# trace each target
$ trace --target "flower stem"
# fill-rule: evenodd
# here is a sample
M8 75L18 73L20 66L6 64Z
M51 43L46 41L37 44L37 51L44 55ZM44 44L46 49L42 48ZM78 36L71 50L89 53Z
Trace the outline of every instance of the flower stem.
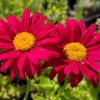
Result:
M63 86L57 91L59 91L57 97L61 96L61 95L63 92L65 88L69 81L70 80L66 79Z
M23 100L28 100L28 96L30 91L30 85L31 87L30 82L30 80L27 75L27 86L25 95Z

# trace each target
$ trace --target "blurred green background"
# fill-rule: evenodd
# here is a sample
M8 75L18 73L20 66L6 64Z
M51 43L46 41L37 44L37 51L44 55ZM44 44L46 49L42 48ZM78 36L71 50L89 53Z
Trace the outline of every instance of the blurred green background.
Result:
M95 1L96 0L0 0L0 18L5 19L7 16L12 14L16 16L20 19L21 19L21 16L25 8L30 8L31 14L31 16L34 12L39 11L40 11L41 15L47 15L47 21L54 21L56 25L57 22L61 22L64 24L66 18L70 17L71 18L76 18L74 19L78 20L82 19L85 20L87 26L92 23L93 21L94 22L98 25L97 31L100 31L99 27L100 25L99 15L97 16L98 12L97 13L99 6L99 0L97 0L97 4ZM42 75L39 77L35 76L33 80L31 80L31 90L29 95L28 100L99 100L100 86L100 82L97 88L93 88L91 84L88 82L86 78L77 86L74 88L70 88L69 82L68 84L66 84L64 91L62 91L63 87L63 83L60 85L57 81L57 75L53 81L50 81L48 78L51 68L49 68L44 70L43 69ZM9 76L9 68L5 73L1 73L0 76L0 100L23 100L24 94L25 94L26 86L27 83L26 80L23 81L18 78L16 74L16 78L12 81ZM93 17L95 13L96 14L97 18L95 18ZM92 19L94 18L94 20L92 21ZM66 78L67 80L69 79L67 78ZM91 10L91 14L90 12Z

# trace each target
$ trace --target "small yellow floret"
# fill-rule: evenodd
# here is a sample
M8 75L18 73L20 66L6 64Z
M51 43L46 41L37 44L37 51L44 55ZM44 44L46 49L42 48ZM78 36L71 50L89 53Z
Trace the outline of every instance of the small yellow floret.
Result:
M13 43L16 50L25 51L30 50L35 44L36 39L35 38L31 33L25 32L21 32L23 33L18 33L14 38Z
M86 59L87 55L86 48L81 44L77 42L78 43L73 42L68 44L64 47L63 52L65 56L66 57L71 60L77 60L75 61L81 62L85 57Z

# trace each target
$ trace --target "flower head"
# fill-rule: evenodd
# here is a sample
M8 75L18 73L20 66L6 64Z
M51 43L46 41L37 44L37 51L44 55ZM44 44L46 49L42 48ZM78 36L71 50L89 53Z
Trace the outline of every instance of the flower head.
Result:
M65 28L61 23L58 23L57 27L59 31L59 36L60 36L62 40L58 46L56 47L60 55L58 58L53 58L48 61L44 63L43 68L54 65L54 66L50 74L50 79L53 79L58 72L58 80L60 84L64 79L66 76L70 75L70 83L71 87L75 87L83 78L85 76L91 83L94 87L97 87L98 83L98 73L96 72L100 72L100 65L98 64L98 60L100 60L100 35L97 33L95 33L96 26L95 24L91 24L89 28L85 30L85 24L82 20L78 22L75 21L77 20L71 19L66 19L66 24Z
M39 76L41 73L41 69L40 60L48 61L49 57L52 57L56 55L57 54L51 46L58 42L60 38L58 37L57 32L57 28L52 25L54 24L53 22L49 22L44 25L44 21L46 20L46 16L44 16L40 17L40 13L39 12L35 12L30 18L30 11L27 7L23 13L22 15L22 19L20 20L13 15L8 16L6 19L7 21L0 19L0 49L2 49L5 51L0 53L0 61L2 60L3 62L1 68L0 67L1 72L4 72L9 66L10 70L10 75L13 80L15 76L16 71L21 79L24 79L25 73L27 74L30 79L32 79L34 76L35 71Z

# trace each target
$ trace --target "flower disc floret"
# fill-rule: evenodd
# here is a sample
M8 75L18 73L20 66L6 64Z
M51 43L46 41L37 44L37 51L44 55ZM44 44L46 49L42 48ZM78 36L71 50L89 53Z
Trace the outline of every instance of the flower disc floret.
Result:
M27 51L31 49L35 44L36 39L35 38L31 33L25 32L21 32L23 33L18 33L14 38L13 43L16 50L25 51Z
M63 51L65 56L66 57L71 60L75 60L79 62L81 62L85 57L86 59L87 55L86 49L82 44L73 42L68 44L64 47Z

